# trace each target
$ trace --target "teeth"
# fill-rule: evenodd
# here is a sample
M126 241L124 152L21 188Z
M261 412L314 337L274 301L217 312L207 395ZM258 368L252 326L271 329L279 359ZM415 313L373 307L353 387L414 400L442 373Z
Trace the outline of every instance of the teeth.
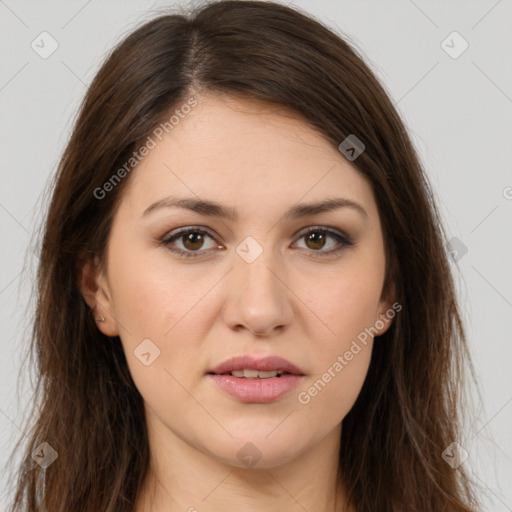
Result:
M261 378L271 378L276 376L278 372L276 371L278 370L274 370L270 371L259 371L258 373L258 377Z
M262 371L247 369L243 370L235 370L231 372L231 376L232 375L239 378L247 378L251 379L258 378L271 378L282 375L282 371L275 370L269 371Z

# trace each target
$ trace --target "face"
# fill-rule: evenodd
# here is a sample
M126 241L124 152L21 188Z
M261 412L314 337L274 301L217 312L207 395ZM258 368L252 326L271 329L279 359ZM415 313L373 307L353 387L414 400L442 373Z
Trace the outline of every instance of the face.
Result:
M342 420L354 404L367 374L374 337L389 328L393 299L384 300L385 256L381 224L371 186L339 152L303 120L257 102L217 96L197 96L198 105L152 148L130 177L114 219L108 243L107 257L100 271L89 264L83 268L83 294L97 315L106 319L97 326L108 336L120 336L132 377L145 402L146 421L161 442L183 442L209 456L241 468L257 456L259 467L273 467L292 460L330 436L339 436ZM339 206L326 210L302 207L336 199ZM216 207L198 207L199 201L215 202L232 215L220 216ZM188 207L168 204L177 199L189 199Z

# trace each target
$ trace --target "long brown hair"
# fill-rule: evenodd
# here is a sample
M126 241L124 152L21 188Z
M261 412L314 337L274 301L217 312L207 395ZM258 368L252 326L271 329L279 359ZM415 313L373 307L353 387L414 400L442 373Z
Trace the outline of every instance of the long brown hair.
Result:
M18 472L12 510L60 512L131 512L150 461L142 398L133 383L119 338L101 334L77 284L77 268L88 258L103 258L114 213L130 175L116 183L100 199L97 192L130 158L157 126L193 94L199 100L202 91L262 100L295 112L336 146L354 133L366 148L352 164L372 183L386 241L386 287L394 283L397 301L404 307L389 329L374 346L368 375L357 401L343 421L339 473L351 504L359 511L458 512L477 510L477 500L463 465L455 469L442 458L443 451L459 437L459 414L464 371L470 360L446 247L446 238L430 186L404 126L389 97L356 49L321 23L295 9L277 3L260 1L217 1L197 8L189 15L173 13L158 16L131 33L111 53L89 87L56 174L45 224L36 283L36 305L30 345L38 376L23 462ZM47 467L42 489L42 467L30 456L44 442L59 454L55 462Z

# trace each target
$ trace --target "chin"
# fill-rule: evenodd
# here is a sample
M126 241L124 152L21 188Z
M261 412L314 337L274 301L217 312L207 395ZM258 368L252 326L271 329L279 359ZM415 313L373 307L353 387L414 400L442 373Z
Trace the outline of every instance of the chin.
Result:
M212 438L209 439L208 445L204 446L205 450L212 457L229 465L241 468L268 469L281 466L292 461L306 450L305 439L296 439L295 435L283 430L278 434L276 430L269 435L272 429L249 429L252 433L244 435L236 435L231 431L233 438L226 436L212 443Z

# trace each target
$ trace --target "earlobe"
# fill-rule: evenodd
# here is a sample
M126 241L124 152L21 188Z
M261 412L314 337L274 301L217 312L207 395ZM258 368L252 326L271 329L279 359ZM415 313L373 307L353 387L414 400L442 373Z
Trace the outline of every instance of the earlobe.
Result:
M377 333L376 336L380 336L384 334L390 327L393 321L394 315L394 310L391 308L387 308L385 311L380 313L378 319L375 323L375 327L378 331L378 335Z
M380 332L375 336L380 336L388 330L392 324L397 312L401 309L401 305L398 309L396 299L396 289L394 283L391 283L388 292L381 301L380 304L379 316L375 323L375 327Z
M100 268L99 260L96 256L94 261L88 260L82 260L78 267L78 286L85 301L91 310L99 330L108 336L118 336L119 332L114 317L111 313L113 309L108 291L108 286Z

